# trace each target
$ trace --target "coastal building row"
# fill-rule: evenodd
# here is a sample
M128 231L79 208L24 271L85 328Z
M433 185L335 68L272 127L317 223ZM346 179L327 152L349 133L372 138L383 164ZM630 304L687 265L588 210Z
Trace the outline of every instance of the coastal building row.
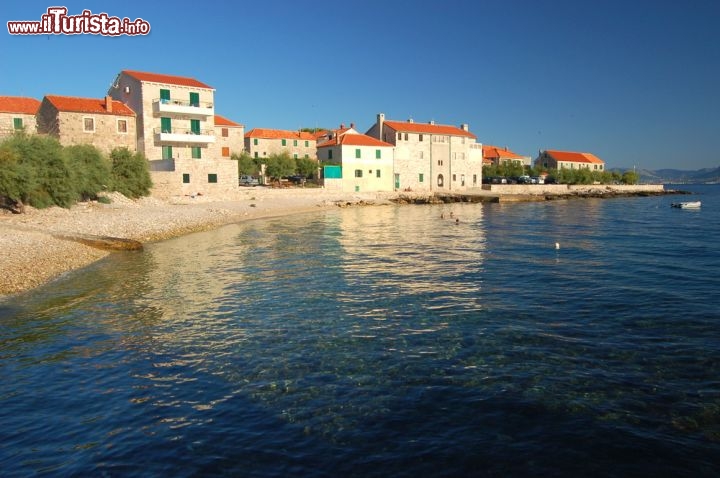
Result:
M353 125L314 133L263 128L255 128L245 133L243 125L215 113L214 88L193 78L128 70L118 73L104 98L87 98L47 95L41 101L31 98L0 96L0 138L19 130L54 136L64 145L91 144L106 152L120 146L140 152L147 158L154 185L152 195L165 196L204 193L220 193L238 188L238 169L231 157L244 151L254 158L263 158L285 152L294 158L318 160L325 187L346 191L460 191L481 187L483 165L510 162L531 165L530 157L517 155L508 149L480 143L467 124L457 126L386 119L383 113L378 114L375 123L363 134ZM604 163L592 154L550 150L540 152L535 164L547 168L604 169Z

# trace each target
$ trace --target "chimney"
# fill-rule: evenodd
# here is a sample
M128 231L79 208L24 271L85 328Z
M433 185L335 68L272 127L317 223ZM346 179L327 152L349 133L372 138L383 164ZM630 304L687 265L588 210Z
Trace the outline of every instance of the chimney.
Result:
M406 121L409 123L414 123L414 120L411 118L410 118Z
M351 122L350 124L350 128L354 129L355 127L355 126L354 122Z
M112 101L113 101L111 96L107 95L105 98L105 107L107 112L110 113L112 112Z
M344 129L345 128L345 124L343 123L340 124L340 129Z
M468 130L469 132L469 125L467 123L463 123L462 125L461 123L461 129L467 132Z
M385 119L385 115L383 113L379 113L377 116L377 120L378 138L379 139L383 140L384 137L383 132L384 123Z
M435 121L434 120L430 120L429 123L431 125L435 125Z

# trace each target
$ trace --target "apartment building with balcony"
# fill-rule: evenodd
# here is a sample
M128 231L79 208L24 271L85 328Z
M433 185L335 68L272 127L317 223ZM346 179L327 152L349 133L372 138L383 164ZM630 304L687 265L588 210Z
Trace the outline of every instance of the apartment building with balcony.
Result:
M36 114L40 106L41 102L34 98L10 96L0 96L0 140L6 137L10 136L16 132L23 131L28 134L33 134L37 132Z
M404 121L385 120L385 114L379 113L375 124L368 130L366 134L394 146L394 172L393 181L395 190L432 191L461 191L476 187L481 187L482 169L482 144L477 142L477 137L470 132L467 124L456 126L436 124L433 120L428 123L417 123L412 120Z
M128 106L107 96L103 98L91 98L50 95L45 95L36 113L37 132L55 137L64 146L80 144L89 144L106 153L110 153L114 148L125 147L132 151L136 151L136 115Z
M222 146L218 150L215 121L214 88L193 78L155 73L124 70L117 75L108 92L110 96L128 105L137 115L137 149L145 155L150 164L151 175L154 183L153 194L162 196L231 191L238 187L237 163L222 155Z
M317 146L319 163L323 166L324 188L348 192L380 192L393 190L393 145L360 133L352 129L341 128L340 132L336 130L331 138Z
M254 128L245 134L245 150L254 158L264 158L274 154L279 154L286 152L292 157L296 159L303 158L317 160L317 140L314 134L302 131L294 131L263 128Z

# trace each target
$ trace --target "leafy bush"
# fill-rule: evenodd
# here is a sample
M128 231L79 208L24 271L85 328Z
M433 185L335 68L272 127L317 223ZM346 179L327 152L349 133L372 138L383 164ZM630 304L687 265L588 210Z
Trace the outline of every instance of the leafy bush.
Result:
M121 193L130 198L136 198L149 195L152 184L147 161L141 153L133 153L125 147L115 149L110 153L111 167L111 189Z
M74 175L74 184L79 197L82 200L97 199L97 193L107 189L110 182L110 165L107 159L103 157L98 149L90 145L74 145L65 148L68 164Z

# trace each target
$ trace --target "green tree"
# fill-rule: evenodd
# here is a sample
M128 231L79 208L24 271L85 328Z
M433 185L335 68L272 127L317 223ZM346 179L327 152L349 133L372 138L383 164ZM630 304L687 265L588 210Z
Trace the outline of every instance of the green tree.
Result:
M307 178L313 178L317 176L318 168L318 162L314 160L307 158L298 158L296 161L297 173Z
M8 148L0 147L0 207L7 208L14 212L19 212L22 208L22 199L25 195L22 170L17 153Z
M256 162L250 155L248 152L244 151L240 154L233 154L232 159L238 161L238 175L257 175L260 170L259 166Z
M91 145L84 144L82 145L73 145L64 148L69 166L73 173L74 177L73 183L80 200L97 199L97 193L107 189L110 183L110 163L101 153L98 149Z
M624 184L630 184L628 185L638 184L639 180L639 175L634 171L632 171L628 170L623 173L621 178L621 182Z
M125 147L121 148L116 148L110 153L111 167L111 189L119 192L130 198L136 198L149 195L152 182L149 171L148 163L141 153L133 153Z
M291 157L287 151L284 151L279 154L273 154L268 157L266 161L266 174L272 178L277 179L293 175L297 168L295 159Z

